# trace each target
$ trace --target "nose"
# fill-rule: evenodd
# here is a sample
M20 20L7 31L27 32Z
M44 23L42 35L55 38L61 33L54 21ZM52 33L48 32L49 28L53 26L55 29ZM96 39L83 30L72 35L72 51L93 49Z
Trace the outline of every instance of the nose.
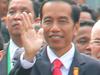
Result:
M57 23L53 23L53 24L50 30L53 32L59 32L60 30L60 28L58 24Z
M87 55L91 55L91 47L89 43L85 50L85 52Z
M14 16L14 20L21 20L21 16L20 18L21 13L17 12Z

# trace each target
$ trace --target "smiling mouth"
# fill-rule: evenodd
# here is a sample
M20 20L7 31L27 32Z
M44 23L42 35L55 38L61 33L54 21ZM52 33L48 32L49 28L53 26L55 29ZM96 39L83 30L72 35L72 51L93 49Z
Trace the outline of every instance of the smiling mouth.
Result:
M49 37L55 39L63 38L65 37L57 35L53 35Z

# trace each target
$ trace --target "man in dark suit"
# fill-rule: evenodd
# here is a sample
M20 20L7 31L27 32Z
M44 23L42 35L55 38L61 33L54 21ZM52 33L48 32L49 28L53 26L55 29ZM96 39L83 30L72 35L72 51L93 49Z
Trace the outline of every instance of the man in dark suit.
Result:
M31 4L34 4L30 1L24 0L16 0L18 1L14 0L10 0L9 3L9 5L7 14L7 18L6 23L10 36L10 40L7 46L8 46L7 49L7 60L8 58L7 62L9 62L8 65L9 63L8 68L8 74L9 72L14 66L19 58L21 53L24 51L22 42L20 32L19 20L20 22L21 20L20 14L25 11L25 12L34 14L31 16L35 17L34 13L35 15L35 12L33 10L33 5Z
M6 63L7 59L6 61L6 55L4 49L4 41L0 30L0 75L7 75L7 61ZM1 23L1 22L0 21L0 23Z
M6 27L6 22L5 24L6 20L6 17L8 9L8 4L9 0L0 0L0 13L1 25L1 32L4 39L4 43L7 43L9 41L10 37L9 36L8 29Z
M25 51L21 56L20 61L11 72L10 75L100 75L100 63L97 61L85 55L80 54L75 48L74 43L73 45L72 41L78 30L79 26L79 18L80 12L79 8L75 5L71 5L71 0L52 0L44 2L41 8L40 14L42 27L44 29L44 33L41 28L39 31L35 31L33 27L32 26L32 18L31 14L32 13L28 14L25 12L24 12L19 16L22 17L22 21L20 21L21 38L22 38L24 49L25 47ZM41 47L43 40L43 36L42 31L44 34L45 39L48 44L47 46L41 49ZM57 67L59 64L61 64L61 66ZM58 65L54 64L57 63ZM36 53L39 52L38 54ZM39 51L40 49L40 53Z
M0 60L1 62L4 55L3 48L3 42L4 44L3 38L0 30ZM1 23L1 22L0 21L0 23Z

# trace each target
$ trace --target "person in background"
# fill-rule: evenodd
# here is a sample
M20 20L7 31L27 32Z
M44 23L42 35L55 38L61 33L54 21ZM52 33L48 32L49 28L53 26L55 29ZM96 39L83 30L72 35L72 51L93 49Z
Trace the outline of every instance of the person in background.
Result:
M97 20L100 20L100 8L98 8L97 13Z
M97 16L96 18L96 12L92 9L89 8L88 5L84 4L82 5L80 5L81 11L80 16L80 20L92 20L96 21Z
M8 61L7 61L9 65L8 66L8 74L10 71L14 66L19 59L20 55L24 50L21 37L21 33L19 23L19 21L22 21L22 17L21 19L20 14L22 14L24 12L28 13L32 13L32 17L33 15L32 19L32 23L34 23L35 16L34 5L33 6L34 3L32 1L28 0L10 0L9 3L9 5L7 15L7 23L6 21L8 29L10 36L10 40L8 44L7 51L7 55Z
M86 0L72 0L73 3L78 5L82 5L86 3Z
M10 75L100 75L100 62L97 61L88 56L81 54L77 51L73 42L72 42L74 37L77 32L79 28L79 22L80 8L79 10L78 6L74 5L71 4L71 0L50 0L44 2L41 7L40 14L41 24L43 29L41 29L37 32L33 27L32 29L32 18L31 14L32 13L28 14L24 12L20 15L22 17L22 21L19 22L21 33L22 31L21 36L22 40L25 51L21 56L20 59L20 63L19 61L11 72ZM42 34L43 32L45 39L48 44L46 47L42 48L41 47L43 39ZM38 54L36 53L39 51L40 51Z
M4 40L1 33L1 27L0 29L0 75L7 75L7 64L6 60L7 62L6 57L6 51L4 49ZM1 21L0 23L1 25Z
M0 63L2 61L4 54L5 54L3 49L5 48L3 48L4 46L3 47L4 43L3 38L1 33L0 31ZM1 75L1 74L0 73L0 75Z
M92 56L97 59L100 60L100 20L98 20L94 25L91 32L91 38L90 42L91 52L91 56Z
M0 19L1 17L3 21L4 17L6 17L6 15L8 10L7 6L8 8L8 1L10 0L0 0Z
M88 55L91 55L91 48L89 47L91 36L91 31L93 26L95 22L96 21L90 20L81 20L80 23L80 27L78 32L74 39L74 41L76 45L76 46L80 53L84 53Z
M8 43L9 39L10 39L8 30L6 24L6 17L8 9L8 4L9 0L0 0L0 13L1 25L1 32L4 39L4 43Z

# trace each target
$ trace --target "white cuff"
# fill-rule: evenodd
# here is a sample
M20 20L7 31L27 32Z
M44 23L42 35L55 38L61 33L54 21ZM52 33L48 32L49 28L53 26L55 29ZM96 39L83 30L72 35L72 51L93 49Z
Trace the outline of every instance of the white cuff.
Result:
M33 58L33 62L29 62L28 60L24 59L23 60L24 54L26 52L23 52L20 57L21 64L24 69L28 69L32 67L35 63L36 61L36 57Z

